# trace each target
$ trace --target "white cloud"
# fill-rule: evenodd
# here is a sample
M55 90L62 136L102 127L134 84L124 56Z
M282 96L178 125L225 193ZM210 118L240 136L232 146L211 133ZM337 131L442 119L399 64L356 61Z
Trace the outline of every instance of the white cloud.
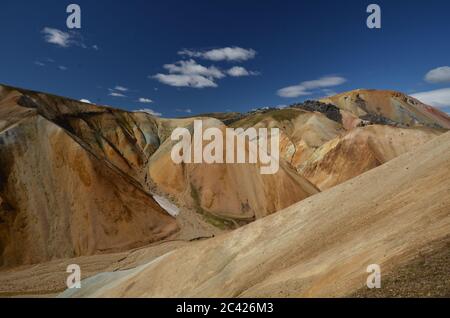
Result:
M109 96L118 97L126 97L126 95L124 95L124 94L112 91L109 93Z
M59 68L59 69L63 71L66 71L68 68L64 66L61 65L57 67Z
M425 79L427 82L434 83L446 83L450 82L450 67L448 66L443 66L431 70L426 74Z
M167 64L163 66L170 74L164 74L158 73L152 77L163 83L171 86L180 87L191 87L195 88L216 87L215 79L219 79L225 77L225 74L217 68L213 66L208 67L198 64L193 59L186 61L179 61L173 64Z
M191 59L187 61L179 61L174 64L165 64L164 67L166 69L172 74L174 73L178 74L191 75L199 75L211 78L222 78L226 76L217 68L213 66L207 67L201 65L197 63Z
M337 76L326 76L315 80L305 81L299 84L283 88L278 90L277 94L282 97L290 98L310 95L314 93L313 91L316 89L331 87L340 85L346 82L345 78Z
M209 60L216 61L245 61L254 58L256 55L256 51L252 49L246 49L239 47L227 47L205 51L197 51L185 49L178 52L179 55L185 55L191 57L198 57Z
M125 92L129 90L128 88L121 86L117 85L113 90L122 91L120 92Z
M191 75L169 74L170 75L164 74L157 74L152 77L163 83L171 86L180 87L190 87L197 88L214 87L218 86L214 81L205 77L198 75Z
M308 91L300 84L283 88L279 90L278 90L277 94L282 97L288 98L292 98L302 96L312 95L312 92Z
M60 47L67 48L73 46L78 46L85 49L90 48L97 50L99 49L97 45L90 46L86 45L83 37L80 32L73 31L65 32L58 29L49 27L45 27L41 32L44 36L44 40L49 43L56 45Z
M109 96L118 97L127 97L124 93L128 91L129 89L125 87L117 85L113 88L108 88L109 94L108 94Z
M213 65L208 67L197 63L193 58L188 60L181 60L172 64L166 64L162 66L167 70L168 74L159 73L150 77L170 86L181 87L203 88L208 87L218 87L216 80L224 78L228 75L234 77L254 75L259 75L259 72L248 71L243 67L235 66L226 71L220 69ZM254 57L256 53L253 49L245 49L237 47L229 47L225 48L217 49L202 52L198 51L186 50L179 51L178 54L182 55L186 55L190 57L198 57L215 61L243 61Z
M80 102L92 104L92 102L87 99L81 99Z
M177 112L181 112L191 114L192 112L193 111L189 108L185 109L181 109L180 108L176 109Z
M421 92L411 95L413 97L417 99L426 104L436 107L450 107L450 88L444 88L442 89L433 90L431 91Z
M41 32L44 33L44 38L46 42L51 43L57 45L61 47L68 47L70 46L72 41L71 38L71 34L54 28L45 27Z
M141 97L141 98L138 99L138 102L143 103L152 103L154 102L150 99Z
M257 72L249 71L244 68L245 67L236 66L231 68L227 71L227 74L233 77L238 77L254 75L259 75L259 73Z
M99 49L98 45L94 45L91 47L95 50L99 50Z
M40 67L45 66L45 64L39 61L35 61L34 64L38 66L42 66Z
M140 112L147 113L154 116L158 117L162 116L162 113L157 112L149 108L146 108L142 109L134 110L134 112Z

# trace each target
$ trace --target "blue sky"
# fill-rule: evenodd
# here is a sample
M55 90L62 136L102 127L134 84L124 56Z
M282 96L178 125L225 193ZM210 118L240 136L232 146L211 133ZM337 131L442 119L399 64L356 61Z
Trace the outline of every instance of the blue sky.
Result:
M37 1L3 0L0 14L0 83L42 91L131 110L147 108L168 117L216 111L246 111L256 107L283 105L358 88L392 89L414 94L450 113L450 2L445 0L413 1L351 1L309 1L229 0L149 1L139 0L119 1L45 0ZM66 25L66 6L75 2L81 6L81 29L77 31L69 30ZM382 29L368 29L366 8L372 2L381 6Z

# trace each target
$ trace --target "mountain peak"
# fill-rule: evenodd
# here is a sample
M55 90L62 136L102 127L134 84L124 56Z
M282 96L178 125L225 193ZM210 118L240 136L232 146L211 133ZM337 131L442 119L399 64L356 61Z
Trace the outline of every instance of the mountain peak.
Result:
M351 115L358 117L370 115L382 116L392 121L408 127L417 126L424 126L436 128L450 129L450 117L445 113L434 107L427 105L412 97L401 92L391 90L357 89L321 99L321 102L332 104Z

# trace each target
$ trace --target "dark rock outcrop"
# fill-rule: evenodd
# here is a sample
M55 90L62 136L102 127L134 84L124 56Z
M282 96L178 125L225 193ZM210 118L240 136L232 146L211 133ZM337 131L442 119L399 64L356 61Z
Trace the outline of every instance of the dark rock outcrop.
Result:
M335 105L320 102L318 101L308 100L304 102L292 105L291 107L295 108L299 108L308 111L313 111L322 113L328 118L336 122L341 123L342 123L342 116L338 107L334 106Z

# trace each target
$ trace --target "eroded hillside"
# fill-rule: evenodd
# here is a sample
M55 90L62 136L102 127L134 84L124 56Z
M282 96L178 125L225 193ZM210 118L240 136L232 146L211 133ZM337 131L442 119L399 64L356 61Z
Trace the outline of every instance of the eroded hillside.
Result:
M439 249L450 230L450 132L430 141L413 152L405 154L381 166L342 184L296 204L291 207L234 231L210 240L193 244L164 255L143 266L127 272L111 273L105 276L95 276L85 281L85 289L67 291L61 296L84 297L336 297L350 295L364 287L367 275L366 269L371 263L380 265L384 275L390 276L398 268L414 262L422 248L433 249L434 242Z
M415 251L443 241L449 225L448 148L450 117L403 94L389 91L357 90L321 100L295 104L283 109L262 109L243 114L212 113L204 116L175 119L164 119L140 112L131 112L84 103L61 97L0 85L0 278L2 295L54 293L64 289L64 265L75 259L90 269L83 274L89 287L74 296L321 296L359 294L360 282L365 273L364 263L377 261L390 271L399 266L408 266L410 258L418 259ZM280 169L273 175L261 175L259 163L234 164L174 163L170 155L175 143L170 137L173 130L182 126L192 132L194 120L202 120L205 127L214 127L223 132L228 128L280 128ZM160 280L168 273L177 273L166 280ZM421 200L413 198L421 192Z

